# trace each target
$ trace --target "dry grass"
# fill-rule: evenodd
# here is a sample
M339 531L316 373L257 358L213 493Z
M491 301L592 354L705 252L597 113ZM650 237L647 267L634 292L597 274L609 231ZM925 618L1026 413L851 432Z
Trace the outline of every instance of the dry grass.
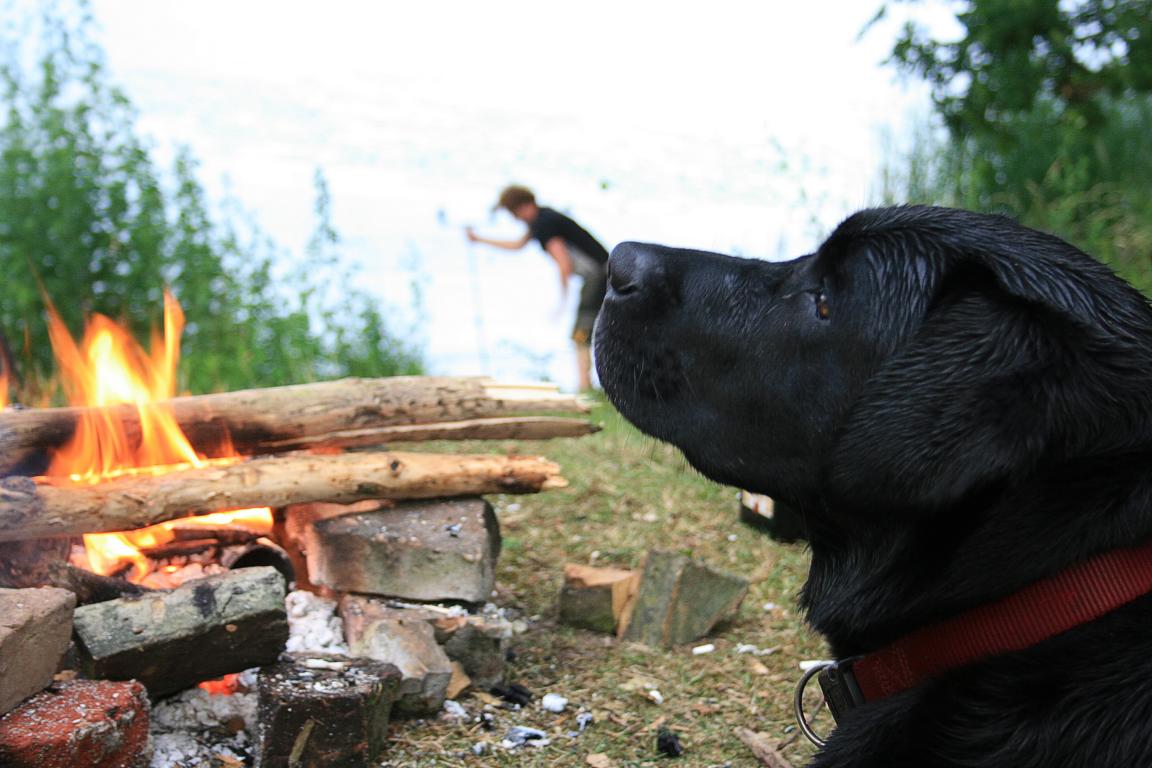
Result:
M589 755L604 754L611 766L755 766L760 764L734 734L736 727L751 728L785 744L781 752L798 767L812 753L792 722L791 698L800 659L823 658L823 643L806 628L794 607L809 559L803 546L780 544L738 523L736 491L709 482L690 469L676 450L640 435L605 404L593 416L605 424L605 431L589 438L530 443L439 445L438 450L537 453L559 462L571 484L566 490L539 495L495 499L505 544L498 571L499 603L531 617L530 630L516 639L508 680L524 685L538 697L552 691L570 699L567 712L555 716L534 704L520 711L494 708L495 727L487 732L471 719L460 725L441 720L397 723L386 766L504 765L531 766L584 766ZM555 624L555 602L565 562L634 567L648 548L679 550L752 581L751 590L735 619L705 640L716 645L714 653L695 656L688 645L665 651ZM496 746L479 758L471 750L478 741L495 746L516 723L549 731L551 745L506 751ZM662 724L678 734L686 752L675 760L656 751L656 732ZM459 699L473 718L485 709L484 697L468 693ZM576 737L575 713L582 708L593 713L594 723ZM778 650L759 657L734 652L740 642ZM657 688L664 697L662 705L645 698L638 686Z

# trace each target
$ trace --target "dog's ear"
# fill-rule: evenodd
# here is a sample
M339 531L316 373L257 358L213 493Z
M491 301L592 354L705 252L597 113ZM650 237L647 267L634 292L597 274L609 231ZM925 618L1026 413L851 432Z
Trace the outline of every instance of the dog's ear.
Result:
M949 299L933 309L913 339L872 376L836 434L826 485L835 503L892 510L944 507L1036 462L1047 444L1045 371L1059 366L1059 351L1026 313L999 297L976 293Z
M915 511L941 509L1062 456L1100 453L1148 436L1147 381L1135 382L1119 365L1136 354L1147 372L1152 366L1147 350L1149 315L1141 297L1104 268L1062 241L1018 227L1006 241L1003 232L962 232L933 238L934 296L918 328L871 377L835 433L823 483L830 502L840 506ZM1012 246L998 251L988 245L1007 242Z

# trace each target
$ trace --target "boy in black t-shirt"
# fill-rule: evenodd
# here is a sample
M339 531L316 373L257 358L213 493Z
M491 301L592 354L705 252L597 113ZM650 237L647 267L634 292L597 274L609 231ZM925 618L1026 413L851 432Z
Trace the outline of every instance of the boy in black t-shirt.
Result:
M518 240L497 240L479 236L471 228L465 229L468 240L510 250L519 250L535 238L556 263L560 273L562 301L566 299L569 279L572 274L578 275L584 280L571 339L575 342L580 390L591 389L590 371L591 363L590 343L594 322L605 295L608 252L594 237L569 217L550 208L538 206L532 191L524 187L514 185L503 189L496 207L508 210L514 217L528 225L528 231Z

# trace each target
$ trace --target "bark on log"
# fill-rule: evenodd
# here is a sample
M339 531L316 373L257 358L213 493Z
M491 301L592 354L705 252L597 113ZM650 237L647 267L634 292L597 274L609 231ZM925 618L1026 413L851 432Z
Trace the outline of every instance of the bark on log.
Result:
M601 427L583 419L552 417L509 417L505 418L487 418L447 422L398 425L358 430L348 430L262 442L259 446L260 452L271 453L316 448L347 448L376 446L396 442L411 442L435 440L491 440L544 439L585 436L600 431Z
M345 503L377 498L431 498L492 493L528 493L566 486L557 465L540 457L376 452L332 455L296 454L250 460L227 466L192 469L155 476L123 477L92 485L36 483L25 477L0 478L0 542L92 532L129 530L177 518L227 509L294 504L319 501Z
M503 385L481 377L395 377L374 379L352 378L326 382L175 398L169 402L173 414L196 451L216 456L229 435L234 450L245 455L294 449L290 441L302 437L394 426L503 417L519 413L588 412L588 403L576 396L561 394L551 385ZM84 408L52 408L48 409L10 409L0 412L0 477L16 474L35 475L44 472L49 451L67 443ZM139 422L135 407L123 406L117 408L130 440L139 440Z

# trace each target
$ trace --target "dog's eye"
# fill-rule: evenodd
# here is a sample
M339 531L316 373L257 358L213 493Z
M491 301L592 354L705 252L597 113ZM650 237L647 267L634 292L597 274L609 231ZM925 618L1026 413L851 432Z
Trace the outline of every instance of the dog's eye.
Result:
M830 318L831 312L830 306L826 294L822 291L820 291L815 294L815 304L817 316L822 320L826 320Z

